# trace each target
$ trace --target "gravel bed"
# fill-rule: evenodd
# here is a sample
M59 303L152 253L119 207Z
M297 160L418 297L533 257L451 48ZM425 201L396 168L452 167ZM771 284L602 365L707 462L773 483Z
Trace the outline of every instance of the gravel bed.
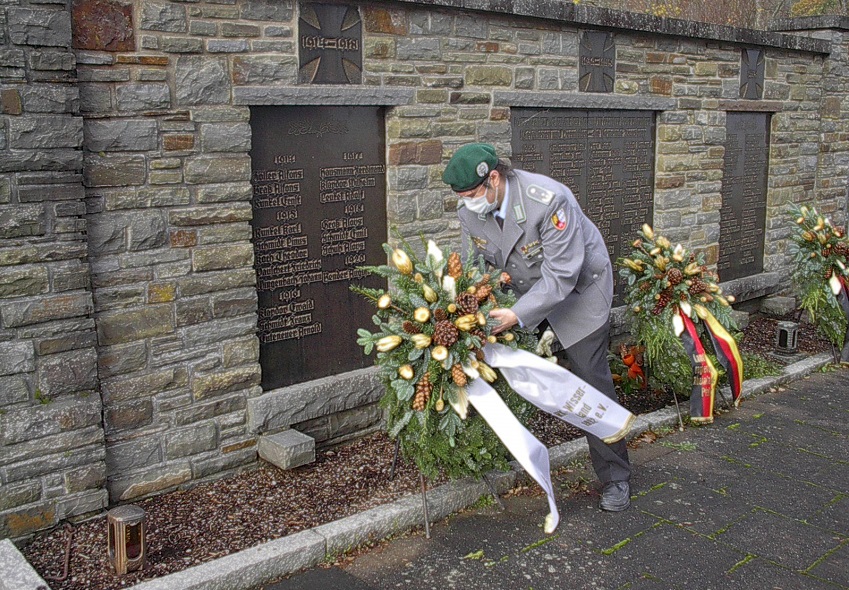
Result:
M127 587L146 579L162 576L302 530L342 518L420 491L419 475L414 466L399 459L394 476L390 479L395 444L381 431L345 445L317 452L317 462L286 472L261 461L257 468L234 476L136 502L147 514L147 563L142 571L120 576L113 574L106 555L106 528L104 516L71 526L72 536L69 573L66 579L60 580L65 563L66 529L60 528L38 535L21 549L25 557L48 582L53 590L108 590ZM796 319L793 315L782 318L754 318L746 329L741 351L767 356L774 348L776 322L781 319ZM548 447L582 436L582 431L539 411L528 427ZM635 414L644 414L669 405L673 400L663 392L647 392L622 396L622 403ZM802 323L799 330L799 353L808 355L831 349L830 345L816 334L812 326Z

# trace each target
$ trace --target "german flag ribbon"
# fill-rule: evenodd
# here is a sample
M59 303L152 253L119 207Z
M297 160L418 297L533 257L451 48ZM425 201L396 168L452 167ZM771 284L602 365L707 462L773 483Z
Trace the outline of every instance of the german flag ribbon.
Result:
M695 325L688 315L676 309L674 323L679 325L681 329L676 328L676 332L681 339L693 369L693 383L690 400L690 420L696 422L709 423L713 421L714 393L718 374L715 368L708 358Z
M695 305L695 310L699 317L704 321L713 344L719 363L724 367L729 378L734 404L738 407L741 399L743 378L743 363L735 340L708 309L700 305Z

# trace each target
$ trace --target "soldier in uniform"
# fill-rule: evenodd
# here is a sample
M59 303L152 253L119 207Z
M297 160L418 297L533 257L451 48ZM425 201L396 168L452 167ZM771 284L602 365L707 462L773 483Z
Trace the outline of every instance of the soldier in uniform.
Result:
M607 357L609 342L609 317L613 294L613 272L606 246L598 229L584 214L570 189L549 177L512 168L497 156L495 148L489 144L475 143L459 147L443 172L443 179L459 196L458 213L461 224L464 252L471 248L494 267L505 269L519 300L511 309L494 309L489 315L501 321L495 332L506 330L517 324L526 328L549 325L563 347L563 353L573 373L612 399L617 399ZM592 465L603 486L599 506L603 510L617 512L629 508L631 468L624 440L608 445L595 436L587 434Z

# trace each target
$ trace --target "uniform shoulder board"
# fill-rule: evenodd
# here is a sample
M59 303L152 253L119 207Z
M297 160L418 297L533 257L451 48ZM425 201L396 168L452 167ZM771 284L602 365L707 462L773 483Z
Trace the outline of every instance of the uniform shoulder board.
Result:
M526 195L531 199L546 205L550 203L556 193L539 185L529 185L526 191Z

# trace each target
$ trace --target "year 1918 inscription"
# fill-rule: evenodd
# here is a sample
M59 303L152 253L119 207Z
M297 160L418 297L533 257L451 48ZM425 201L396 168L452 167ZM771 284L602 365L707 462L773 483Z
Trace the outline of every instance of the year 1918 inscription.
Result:
M364 367L368 363L356 342L356 328L369 324L373 308L348 288L352 282L378 287L380 282L358 267L386 262L381 245L386 241L385 177L382 110L376 107L258 107L251 109L252 133L253 235L259 306L258 329L263 388L267 390Z

